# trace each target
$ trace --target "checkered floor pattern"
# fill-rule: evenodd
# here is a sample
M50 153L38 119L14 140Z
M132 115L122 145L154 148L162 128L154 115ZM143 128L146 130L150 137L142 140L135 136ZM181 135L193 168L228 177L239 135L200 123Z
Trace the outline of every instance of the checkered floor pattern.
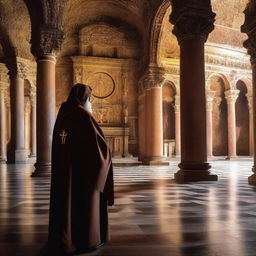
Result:
M111 240L105 247L89 255L113 256L256 256L256 188L247 184L247 179L251 172L252 161L212 161L212 174L218 174L219 182L201 182L186 184L175 184L173 177L177 167L178 161L171 161L169 167L148 167L144 166L130 167L115 167L114 172L116 201L115 206L109 208L109 216ZM15 256L36 256L46 241L48 218L50 179L46 178L31 178L30 175L33 170L33 165L8 165L2 164L0 168L0 255Z

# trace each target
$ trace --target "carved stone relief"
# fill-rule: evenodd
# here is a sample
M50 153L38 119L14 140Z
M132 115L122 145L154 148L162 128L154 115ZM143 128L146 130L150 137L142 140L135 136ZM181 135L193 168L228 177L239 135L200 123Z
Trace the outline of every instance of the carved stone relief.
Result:
M86 26L80 30L80 55L92 56L101 57L111 57L115 58L130 57L134 57L138 56L138 43L137 36L136 32L127 31L123 28L119 28L103 23L101 24L95 24Z
M115 90L115 85L114 81L112 77L106 73L102 72L98 72L93 74L87 79L88 86L89 84L91 86L93 90L92 93L94 97L99 98L101 99L110 97L114 92Z

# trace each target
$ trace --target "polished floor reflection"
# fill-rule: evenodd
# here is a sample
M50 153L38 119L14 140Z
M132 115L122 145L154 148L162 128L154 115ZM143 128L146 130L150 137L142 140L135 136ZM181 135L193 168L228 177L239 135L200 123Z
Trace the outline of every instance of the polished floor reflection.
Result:
M219 175L219 182L203 182L187 184L175 184L172 179L178 162L172 161L170 167L115 167L116 205L110 209L110 220L111 242L100 250L90 255L113 256L224 256L256 256L256 188L247 185L247 178L251 173L252 162L248 161L212 161L212 172ZM15 256L36 256L47 239L47 231L49 200L49 180L45 178L31 178L30 174L33 169L33 165L0 165L0 255Z

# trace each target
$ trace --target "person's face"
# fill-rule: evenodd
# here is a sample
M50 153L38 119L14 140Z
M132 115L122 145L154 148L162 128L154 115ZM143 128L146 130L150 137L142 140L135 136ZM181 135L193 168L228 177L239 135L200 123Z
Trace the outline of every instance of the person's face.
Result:
M92 113L92 108L91 97L88 97L86 101L85 100L84 109L90 113Z

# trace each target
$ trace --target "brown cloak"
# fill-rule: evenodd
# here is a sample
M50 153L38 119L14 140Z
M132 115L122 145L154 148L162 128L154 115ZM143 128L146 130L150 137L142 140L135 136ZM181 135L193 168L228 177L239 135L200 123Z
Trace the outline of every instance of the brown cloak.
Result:
M67 102L62 104L54 128L52 150L52 166L51 187L50 210L49 225L48 248L50 255L62 255L73 252L85 252L107 241L108 231L108 226L107 205L113 205L114 201L113 184L113 173L110 152L105 140L103 133L95 120L80 104Z

